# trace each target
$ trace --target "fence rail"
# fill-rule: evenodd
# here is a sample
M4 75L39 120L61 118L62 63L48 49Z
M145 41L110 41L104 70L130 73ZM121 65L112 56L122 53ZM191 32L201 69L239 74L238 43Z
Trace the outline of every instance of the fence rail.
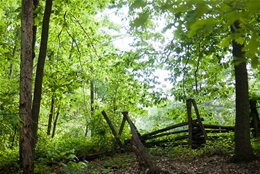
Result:
M173 146L184 145L188 145L192 148L197 148L204 144L209 140L216 139L220 137L212 134L221 133L234 132L234 126L227 126L215 125L203 124L204 119L200 116L198 108L196 103L194 99L188 99L186 102L188 121L186 122L180 123L173 125L168 126L164 128L154 131L141 135L136 127L129 117L127 112L122 112L123 116L122 122L118 134L112 124L104 110L102 113L108 124L118 144L122 148L124 144L120 141L119 137L122 133L126 121L127 119L128 124L134 127L135 131L140 139L144 146L148 147L159 146L165 146L169 145ZM259 113L256 113L253 118L253 125L254 131L257 130L259 131L259 127L255 128L255 125L259 125L259 123L255 123L256 118L255 115ZM192 105L196 115L195 119L192 118ZM124 145L128 144L131 140L125 140ZM171 139L170 137L171 135L177 135ZM173 130L182 127L182 130ZM258 131L255 135L259 135ZM162 137L167 137L163 140Z

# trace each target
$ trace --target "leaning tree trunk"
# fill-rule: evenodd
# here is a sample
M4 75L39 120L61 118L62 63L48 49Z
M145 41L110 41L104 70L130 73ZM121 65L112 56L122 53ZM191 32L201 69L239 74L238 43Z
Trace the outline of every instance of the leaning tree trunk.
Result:
M32 46L33 34L32 30L33 26L33 0L22 0L22 15L21 20L22 26L21 37L21 52L20 75L20 102L19 106L20 112L19 110L22 125L20 131L20 147L19 145L20 151L20 163L23 170L23 173L28 174L34 174L34 162L33 149L31 145L32 136L32 118L31 114L32 92L32 77L33 61L32 54L33 50Z
M55 119L53 125L52 138L54 137L56 129L57 122L58 120L60 107L58 107L58 108Z
M42 29L41 38L40 49L37 66L35 83L34 90L34 94L32 110L32 118L33 122L32 133L32 139L31 144L34 150L36 144L37 138L38 120L40 109L41 97L42 89L43 73L46 56L47 48L48 37L49 31L49 24L52 6L52 0L46 0L45 12L44 13Z
M51 106L48 120L47 133L47 135L50 135L51 131L52 122L54 114L55 99L54 93L51 100Z
M235 133L235 156L233 157L233 161L236 162L245 162L250 161L254 159L254 156L252 148L250 142L250 114L249 107L248 84L248 77L247 73L246 62L243 50L243 45L239 44L234 39L232 42L233 52L235 71L235 79L236 85L235 83L236 97L236 110ZM231 30L233 34L239 31L240 27L239 21L235 21L235 23L231 26Z

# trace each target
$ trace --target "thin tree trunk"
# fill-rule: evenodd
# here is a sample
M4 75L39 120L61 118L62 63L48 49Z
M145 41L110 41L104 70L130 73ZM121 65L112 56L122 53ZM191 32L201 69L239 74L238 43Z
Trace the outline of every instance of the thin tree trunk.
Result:
M42 29L41 37L40 52L39 54L37 67L36 74L35 84L34 89L34 93L32 111L32 116L33 124L32 131L33 129L32 136L33 138L31 142L33 149L34 149L36 144L37 138L38 120L40 109L41 97L42 89L43 73L46 55L47 50L47 46L49 30L49 22L51 13L52 5L52 0L46 0L46 3L44 15Z
M251 99L249 103L250 103L250 116L252 120L251 122L251 126L254 128L253 133L254 137L259 137L259 117L256 104L257 102L256 100L252 99Z
M35 49L34 51L36 41L37 27L37 25L33 25L33 38L32 42L33 50L32 54L33 60L35 57ZM38 7L39 1L40 0L33 0L33 7L35 11L37 7ZM36 15L38 14L34 13L34 18L38 16Z
M18 127L17 129L18 126L14 126L13 128L14 130L13 134L11 133L10 132L9 142L11 143L10 148L11 150L14 146L15 139L16 137L17 131Z
M24 174L34 174L34 162L33 149L31 145L32 135L31 137L32 131L32 117L31 113L32 93L32 77L33 61L32 54L33 50L32 45L33 34L32 30L33 24L33 0L22 0L22 16L21 20L22 26L21 35L22 33L21 48L21 52L20 75L20 103L19 107L20 111L20 116L22 125L20 131L20 144L19 148L20 158L20 164Z
M54 115L54 111L55 99L53 94L51 102L51 107L48 121L47 134L48 135L50 135L52 123L53 115Z
M94 94L95 94L94 84L94 80L91 80L90 84L90 119L87 120L85 134L86 137L88 134L89 128L88 124L88 120L90 120L92 118L93 118L95 110L94 106L95 98ZM91 68L91 72L93 72L93 68Z
M91 104L91 118L94 114L94 109L95 111L94 104L94 91L95 93L94 88L94 83L92 79L90 85L90 90Z
M236 110L235 133L235 156L233 157L233 161L236 162L245 162L250 161L254 159L254 156L252 148L250 142L250 127L249 129L250 123L249 101L248 90L248 78L246 65L246 61L244 55L243 49L243 45L239 44L234 39L232 42L233 52L235 71L235 78L236 86L235 84L236 96ZM235 21L235 22L231 27L231 29L232 33L236 33L240 28L239 21Z
M61 108L58 108L58 109L55 120L54 121L53 126L52 139L54 137L56 129L56 127L59 115L59 109Z

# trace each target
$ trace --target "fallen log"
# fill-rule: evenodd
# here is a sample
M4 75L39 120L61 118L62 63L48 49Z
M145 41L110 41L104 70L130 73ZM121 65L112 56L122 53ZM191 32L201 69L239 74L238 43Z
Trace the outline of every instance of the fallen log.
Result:
M142 172L142 173L153 174L168 174L169 172L163 170L156 166L155 163L152 158L145 150L144 146L139 138L134 126L132 123L132 122L129 117L127 112L123 112L122 114L123 114L127 121L130 126L131 131L132 135L131 142L132 148L136 156L139 163L140 168Z

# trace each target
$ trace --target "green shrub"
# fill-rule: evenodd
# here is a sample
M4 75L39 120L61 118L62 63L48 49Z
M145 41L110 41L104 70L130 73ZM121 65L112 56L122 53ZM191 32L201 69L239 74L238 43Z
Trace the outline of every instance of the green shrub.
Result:
M13 148L15 149L9 149L2 151L0 151L0 173L2 174L7 173L11 173L16 174L14 173L19 173L20 169L19 162L19 152L18 148Z
M253 148L256 153L260 153L260 139L258 138L252 138L251 143Z
M201 148L198 150L198 154L201 156L205 156L220 155L232 155L234 152L234 143L235 142L224 139L226 140L221 140L209 141Z

